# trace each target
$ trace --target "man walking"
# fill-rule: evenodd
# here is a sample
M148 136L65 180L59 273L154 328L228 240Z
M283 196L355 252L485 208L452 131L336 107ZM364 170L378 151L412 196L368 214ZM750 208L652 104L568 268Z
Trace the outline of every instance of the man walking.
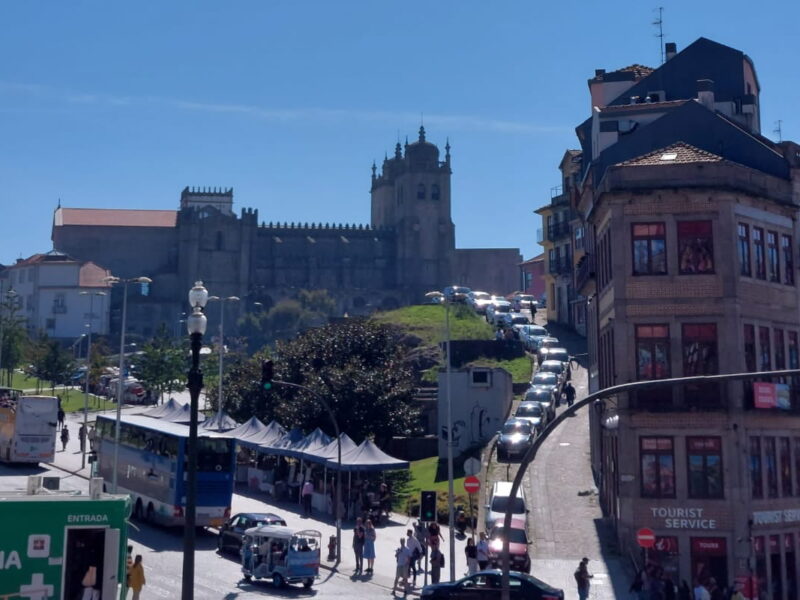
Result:
M574 574L577 586L579 600L587 600L589 595L590 585L590 579L594 576L588 572L588 566L589 558L584 557L579 564L577 569Z
M392 595L396 595L397 583L402 580L402 590L405 596L408 592L408 567L410 562L411 554L405 544L405 538L400 537L400 546L395 550L396 560L396 576L393 584Z
M568 381L564 388L564 392L566 399L567 405L570 406L573 404L576 396L576 391L572 384Z
M479 536L480 538L477 544L477 556L478 566L481 571L487 569L489 562L489 546L485 532L480 532Z
M62 443L62 451L65 451L70 437L67 425L65 423L61 430L60 438Z
M356 521L356 524L354 528L353 539L353 549L355 556L356 563L355 574L361 574L363 570L363 558L365 542L365 529L362 523L362 518L358 517Z
M86 428L82 423L78 432L80 448L80 452L83 453L85 452L86 438L87 434L86 433Z
M422 555L422 547L418 540L415 537L412 530L408 529L407 531L406 548L410 554L409 569L413 576L412 586L416 586L416 579L418 572L418 562Z
M312 515L312 496L314 489L313 483L308 478L303 485L301 493L301 497L304 511L304 515L308 517Z

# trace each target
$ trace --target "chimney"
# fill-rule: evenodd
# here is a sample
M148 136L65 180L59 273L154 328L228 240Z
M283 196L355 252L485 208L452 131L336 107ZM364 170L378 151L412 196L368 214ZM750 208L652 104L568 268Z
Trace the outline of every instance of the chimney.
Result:
M605 73L606 72L605 69L595 69L595 77L597 78L601 78Z
M714 92L714 82L709 79L701 79L697 81L698 97L698 101L710 110L714 110L715 97Z
M670 60L672 58L677 54L677 50L676 43L672 42L667 42L665 45L665 54L666 60Z

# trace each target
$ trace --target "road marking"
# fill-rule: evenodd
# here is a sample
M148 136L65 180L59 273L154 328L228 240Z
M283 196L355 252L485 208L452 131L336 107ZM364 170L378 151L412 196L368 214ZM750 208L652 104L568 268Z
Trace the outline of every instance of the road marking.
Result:
M572 445L568 442L562 442L558 445L564 447L564 446L568 446Z

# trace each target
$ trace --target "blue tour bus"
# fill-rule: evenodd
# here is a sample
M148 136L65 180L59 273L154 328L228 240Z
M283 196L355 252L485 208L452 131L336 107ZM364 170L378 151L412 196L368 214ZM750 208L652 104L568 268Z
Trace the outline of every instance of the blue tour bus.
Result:
M120 443L117 468L119 493L131 494L134 518L166 526L185 526L185 457L188 445L189 429L187 425L139 415L122 415L120 425ZM219 527L229 518L234 485L235 462L234 439L200 429L198 435L196 522L198 526ZM108 415L97 415L95 449L97 453L96 471L98 476L103 477L108 488L112 485L116 418Z

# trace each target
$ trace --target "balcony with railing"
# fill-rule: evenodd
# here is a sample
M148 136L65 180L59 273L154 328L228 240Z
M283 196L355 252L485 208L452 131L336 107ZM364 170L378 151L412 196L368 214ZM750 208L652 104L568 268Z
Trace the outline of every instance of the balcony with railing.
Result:
M566 221L557 221L551 223L546 229L546 233L548 241L555 241L570 236L570 224Z
M570 255L565 256L562 256L554 260L549 261L549 274L564 275L572 273L572 261Z
M569 204L569 195L568 191L565 191L562 186L553 186L550 191L551 201L550 199L550 204L555 205L560 205Z
M576 268L576 276L575 287L578 292L582 292L589 282L594 279L596 275L595 266L595 256L592 254L585 254L579 261Z

